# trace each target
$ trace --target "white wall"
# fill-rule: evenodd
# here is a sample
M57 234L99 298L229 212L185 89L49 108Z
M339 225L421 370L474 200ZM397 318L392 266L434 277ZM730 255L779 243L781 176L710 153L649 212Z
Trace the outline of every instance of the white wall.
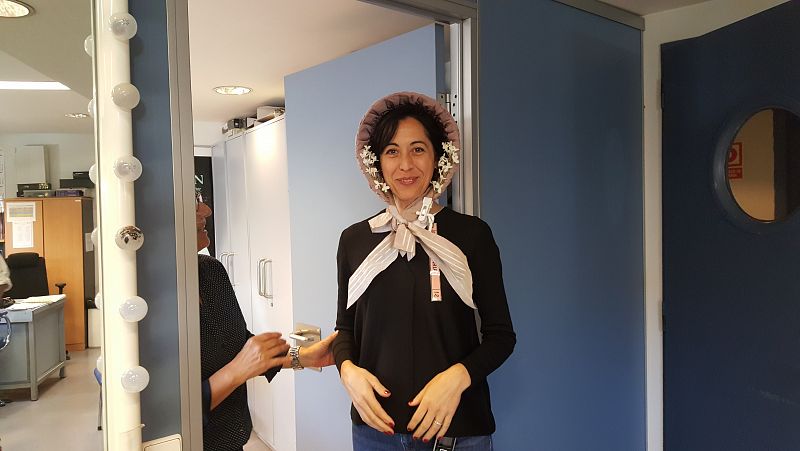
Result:
M646 29L643 36L644 126L644 185L645 207L645 275L647 354L647 396L648 450L663 450L663 360L660 309L662 296L661 173L661 113L659 101L660 91L660 45L664 43L699 36L785 2L785 0L713 0L704 3L645 16Z
M46 148L49 169L48 182L52 184L53 189L59 188L59 178L72 178L73 171L88 171L90 166L94 163L94 134L68 134L46 133L44 134L0 134L0 147L5 151L6 197L14 197L16 193L17 178L15 172L15 149L28 145L42 145Z

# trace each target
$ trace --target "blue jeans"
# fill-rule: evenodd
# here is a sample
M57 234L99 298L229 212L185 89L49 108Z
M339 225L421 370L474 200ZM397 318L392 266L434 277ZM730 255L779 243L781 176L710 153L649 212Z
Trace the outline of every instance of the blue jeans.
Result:
M420 440L413 440L412 435L408 434L396 434L392 436L388 436L366 425L353 425L352 434L354 451L432 451L434 442L424 443ZM492 439L490 435L478 436L457 438L456 442L455 451L493 451L492 443Z

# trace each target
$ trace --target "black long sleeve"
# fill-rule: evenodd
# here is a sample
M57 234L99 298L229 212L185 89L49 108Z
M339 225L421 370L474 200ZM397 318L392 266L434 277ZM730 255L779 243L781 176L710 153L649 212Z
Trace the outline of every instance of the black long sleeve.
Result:
M479 219L444 209L435 216L439 233L461 249L467 257L473 277L473 295L481 320L482 341L478 333L473 310L464 304L443 276L442 281L443 301L431 302L430 294L429 258L419 245L412 261L399 257L374 279L367 290L352 307L346 308L349 277L386 234L373 234L366 221L355 224L342 233L337 254L338 288L338 310L336 326L339 334L334 344L334 357L339 368L344 361L349 360L374 374L392 393L391 398L378 400L400 428L404 427L415 410L406 405L435 375L460 362L468 369L473 385L463 393L460 405L452 421L449 434L456 436L485 435L494 432L495 427L490 405L487 376L504 362L512 352L516 342L503 284L500 256L489 226ZM355 409L351 409L351 417L356 424L364 424Z

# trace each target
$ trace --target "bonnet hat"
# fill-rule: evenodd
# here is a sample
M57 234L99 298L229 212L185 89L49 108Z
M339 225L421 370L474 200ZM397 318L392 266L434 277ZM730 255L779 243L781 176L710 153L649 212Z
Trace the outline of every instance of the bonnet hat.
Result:
M410 261L414 257L417 242L445 277L463 302L472 309L476 308L472 298L472 275L466 257L460 249L451 242L434 231L435 216L430 213L433 200L439 197L450 183L460 163L460 139L458 127L451 113L435 100L425 95L413 92L398 92L384 97L373 103L361 121L355 138L356 158L361 172L365 175L370 187L387 205L386 211L368 220L372 233L389 233L373 250L350 277L348 287L348 308L354 304L366 290L374 278L401 255ZM382 149L372 149L370 143L373 133L383 117L392 110L407 105L417 106L420 112L428 113L441 127L447 142L431 144L441 145L442 153L438 161L429 187L422 196L405 209L399 208L389 187L376 165Z
M359 126L355 141L356 149L356 157L361 171L367 179L371 188L382 200L390 205L395 204L387 185L375 165L382 149L370 149L370 141L376 127L385 114L398 107L409 105L417 106L436 120L441 127L447 140L443 143L431 143L435 146L442 145L444 151L441 158L435 163L437 167L432 182L433 191L427 194L434 200L439 197L450 183L459 166L460 160L460 136L458 127L451 113L435 100L425 95L413 92L398 92L384 97L378 100L372 105L364 116Z

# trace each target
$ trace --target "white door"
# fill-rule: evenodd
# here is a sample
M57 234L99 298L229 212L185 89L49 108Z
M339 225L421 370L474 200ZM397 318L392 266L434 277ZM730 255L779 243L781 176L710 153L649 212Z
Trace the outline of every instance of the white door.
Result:
M285 118L279 118L248 132L245 141L247 191L248 195L248 222L250 233L250 267L253 274L252 291L253 332L279 331L286 337L292 331L291 252L290 247L288 177ZM278 451L292 451L296 449L294 409L294 375L292 370L284 370L269 383L263 378L255 378L254 383L255 402L251 405L254 429L261 439Z
M245 175L245 152L244 135L240 135L226 142L226 156L228 199L228 227L230 239L229 244L230 255L225 259L229 276L249 331L253 331L251 300L251 276L249 266L249 249L247 219L247 197ZM253 380L247 381L248 399L251 405L254 398L253 389Z
M213 213L214 217L215 241L216 258L220 260L224 265L227 265L226 257L230 250L230 240L228 214L228 205L227 196L228 192L227 179L227 166L225 156L225 143L222 142L212 147L212 169L214 194L214 209Z

